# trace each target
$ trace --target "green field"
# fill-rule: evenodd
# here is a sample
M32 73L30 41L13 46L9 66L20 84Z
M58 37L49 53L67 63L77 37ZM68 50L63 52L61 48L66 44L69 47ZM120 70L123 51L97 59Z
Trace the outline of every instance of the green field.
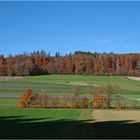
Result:
M122 93L131 94L139 94L140 92L140 82L128 79L124 79L123 77L119 76L88 76L70 75L49 75L45 76L29 76L13 81L0 81L0 93L8 93L10 94L15 93L19 94L27 88L31 87L35 90L45 89L46 91L54 93L65 92L69 93L72 89L72 87L76 81L77 84L78 82L81 83L92 84L94 88L98 88L96 87L107 84L117 84L122 89ZM81 87L83 87L82 84Z
M76 110L65 109L19 109L15 107L18 100L17 95L19 96L25 89L29 88L33 88L34 91L39 91L43 89L50 95L68 95L68 96L72 94L73 86L78 85L82 94L80 96L92 96L87 92L94 90L100 86L108 84L114 84L118 85L121 89L120 95L121 94L129 99L133 98L140 99L140 82L132 80L126 79L120 76L81 76L59 75L51 75L47 76L38 76L26 77L13 81L0 81L0 133L1 131L0 138L35 138L83 138L140 138L139 133L139 123L129 124L129 120L125 119L124 114L117 115L120 113L104 112L106 111L99 112L94 116L93 110L89 109L86 110L82 109L74 109ZM139 118L131 117L134 113L130 111L130 113L125 115L130 115L129 119L135 119L140 120ZM137 117L140 113L136 113ZM99 121L95 120L99 117ZM127 132L130 132L129 135ZM127 133L121 133L125 132Z
M80 88L82 94L79 96L91 96L88 91L92 91L96 89L97 87L108 84L115 84L119 86L121 90L120 93L122 95L128 98L140 98L140 81L136 81L132 80L123 78L125 77L119 76L89 76L69 75L47 75L45 76L29 76L13 81L0 81L0 94L3 95L9 96L9 95L13 96L17 95L19 96L25 89L29 88L33 88L34 91L39 91L43 89L43 90L47 91L47 94L52 95L72 95L73 86L78 85ZM1 99L0 100L0 106L3 104L11 105L13 102L13 105L15 105L17 101L17 99L11 99L13 101L10 101L10 99ZM86 86L89 85L91 86Z
M94 110L88 109L84 110L78 109L73 110L67 109L18 109L14 107L1 107L0 110L0 139L48 139L64 139L62 138L69 139L79 139L110 138L140 138L139 127L140 129L140 110L118 110L120 111L114 110Z
M93 127L92 128L88 126L88 123L93 120L92 115L92 110L68 110L62 109L64 110L48 109L22 109L20 110L16 108L11 108L1 107L0 110L0 129L1 135L0 133L0 138L26 138L32 138L36 139L40 138L94 138L94 134Z

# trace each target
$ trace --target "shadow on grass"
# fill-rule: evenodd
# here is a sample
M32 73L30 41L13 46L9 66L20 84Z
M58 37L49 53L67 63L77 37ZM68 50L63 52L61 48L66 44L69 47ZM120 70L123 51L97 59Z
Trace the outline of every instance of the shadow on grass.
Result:
M6 138L6 139L10 138L21 139L32 138L36 139L47 138L52 139L50 138L56 139L54 138L60 139L65 138L69 139L76 138L74 139L87 138L85 139L94 138L140 138L140 123L135 123L130 120L128 121L118 121L98 122L94 122L90 120L80 120L82 121L76 120L52 120L49 118L45 118L45 120L41 119L43 118L37 119L31 119L23 118L26 116L12 116L6 117L2 116L4 117L0 117L0 138L2 139Z

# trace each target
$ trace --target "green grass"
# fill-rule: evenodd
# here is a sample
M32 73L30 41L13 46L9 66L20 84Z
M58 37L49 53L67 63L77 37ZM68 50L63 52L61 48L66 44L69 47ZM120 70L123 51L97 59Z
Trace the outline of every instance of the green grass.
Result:
M60 110L56 109L19 109L15 107L1 107L0 110L1 114L0 112L0 117L3 116L7 117L10 116L23 116L22 118L28 119L30 118L35 119L39 119L41 120L36 120L33 122L38 122L43 121L41 122L53 120L66 119L79 119L77 118L81 116L80 115L82 111L83 110L74 110L58 109Z
M119 86L120 86L121 90L120 93L126 97L130 98L136 98L134 97L140 98L140 81L136 81L128 79L125 79L121 76L89 76L71 75L45 75L41 76L29 76L13 81L0 81L0 94L15 95L19 95L28 88L33 88L34 91L39 91L43 89L46 90L49 95L63 95L61 94L68 95L72 95L72 90L74 85L72 85L70 84L74 82L90 83L96 86L90 87L90 89L87 88L89 87L83 86L81 84L80 88L82 93L81 96L90 96L90 94L86 91L90 90L94 90L99 86L105 85L108 84L115 84Z
M16 106L16 105L18 101L18 99L10 99L4 98L0 98L0 107L3 106Z
M84 124L84 121L91 119L92 119L91 116L92 110L81 110L75 109L77 110L55 109L19 109L12 107L1 107L0 110L0 131L1 133L0 138L37 138L87 138L93 138L94 133L91 129L84 125L84 127L83 127L82 123Z
M122 87L125 88L134 89L134 88L139 90L140 88L140 87L137 86L140 85L140 82L138 81L131 80L127 79L125 79L121 76L87 76L71 75L50 75L46 76L38 76L30 77L32 76L26 77L23 79L19 79L18 81L30 82L37 83L50 83L59 84L57 83L62 84L66 84L71 81L76 82L85 82L97 84L101 85L108 84L112 83L117 84Z
M132 132L129 128L132 126L127 125L125 121L123 122L112 122L94 123L92 119L93 119L92 115L92 110L82 110L74 109L76 110L64 109L18 109L15 107L18 99L14 99L6 98L8 99L0 98L0 138L12 138L16 139L21 138L41 138L76 138L113 138L111 137L117 138L127 138L127 133L120 133L116 137L116 132L122 128L121 132L128 131ZM44 76L33 76L25 77L21 79L13 81L0 81L0 94L2 95L4 94L8 96L14 95L19 95L28 88L33 88L34 91L39 91L43 89L47 91L48 94L55 95L71 95L73 86L71 83L74 82L90 83L96 85L89 89L85 86L80 86L81 92L82 90L84 96L89 96L87 90L95 90L99 86L109 84L116 84L120 86L122 95L130 99L133 98L140 98L140 82L132 80L126 79L120 76L82 76L74 75L76 76L70 75L48 75ZM138 133L134 133L138 131L134 131L133 130L132 136L130 132L128 138L137 138ZM136 128L139 126L135 123L134 128ZM110 118L113 115L108 114ZM140 103L137 103L139 107ZM121 136L124 134L125 137ZM106 131L104 134L104 129ZM116 128L117 126L118 130Z
M137 122L132 122L135 120L124 120L123 118L127 117L127 113L125 116L120 114L121 120L116 114L112 114L109 109L107 113L105 111L101 110L99 111L103 111L103 113L98 115L104 120L100 121L96 121L92 115L93 110L81 110L77 109L73 110L69 109L18 109L14 107L0 107L0 139L94 139L98 138L105 139L103 138L112 139L116 138L121 139L119 138L126 139L130 138L132 139L136 138L140 138L139 128L140 124ZM136 112L130 111L129 115L131 115Z
M140 98L140 94L124 94L124 97L131 98Z
M139 93L140 91L140 82L138 81L137 81L126 79L120 76L88 76L70 75L49 75L45 76L28 76L18 80L14 81L0 81L0 93L6 93L7 90L7 93L16 93L20 92L29 87L31 87L35 89L35 90L44 89L48 90L49 91L53 91L57 92L62 91L71 91L72 89L72 85L69 84L69 82L78 82L91 83L99 86L107 84L116 84L120 86L120 87L123 91L124 92L128 94L129 93ZM83 87L82 85L81 87Z
M131 80L129 79L125 79L121 76L87 76L71 75L50 75L46 76L42 76L26 77L22 79L19 79L18 81L30 83L34 83L49 84L47 83L56 84L61 84L68 85L68 82L83 82L96 84L100 86L100 85L111 84L115 84L119 85L122 89L135 91L140 91L140 82L138 81Z

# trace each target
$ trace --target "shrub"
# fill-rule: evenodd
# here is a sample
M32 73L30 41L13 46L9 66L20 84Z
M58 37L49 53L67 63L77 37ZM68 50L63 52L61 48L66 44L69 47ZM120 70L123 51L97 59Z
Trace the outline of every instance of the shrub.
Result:
M51 102L51 107L55 108L59 108L60 104L59 103L60 99L57 97L55 97L51 99L52 103Z
M89 99L87 97L83 97L85 98L82 98L82 103L81 104L83 108L88 108L89 106Z
M46 108L48 105L48 97L45 93L41 91L41 92L34 94L35 97L31 105L31 107L42 108Z

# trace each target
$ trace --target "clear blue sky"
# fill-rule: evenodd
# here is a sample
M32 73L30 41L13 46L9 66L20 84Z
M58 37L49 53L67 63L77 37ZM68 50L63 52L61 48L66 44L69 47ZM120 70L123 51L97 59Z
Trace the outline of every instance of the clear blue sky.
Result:
M97 2L93 1L85 2L77 2L73 1L69 2L29 2L23 1L25 2L0 2L0 54L8 55L9 54L16 54L24 52L30 52L40 50L44 50L51 53L53 56L58 50L62 54L73 52L77 50L88 51L123 53L140 52L140 1L134 2L120 2L122 1L114 2Z

